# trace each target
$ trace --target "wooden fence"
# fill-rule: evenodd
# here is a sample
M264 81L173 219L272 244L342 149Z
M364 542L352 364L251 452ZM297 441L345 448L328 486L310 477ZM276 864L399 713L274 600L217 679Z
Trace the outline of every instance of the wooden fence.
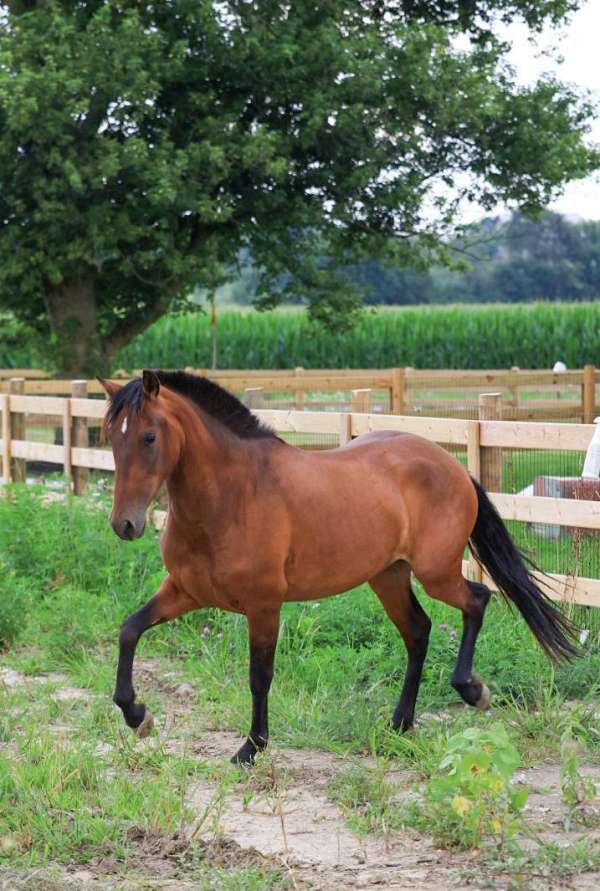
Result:
M508 420L564 420L592 423L598 402L596 389L600 382L600 371L591 364L582 369L561 372L521 369L478 371L421 370L410 368L330 370L225 370L187 369L207 376L239 395L247 389L260 390L266 403L275 408L283 407L343 410L351 409L349 394L352 390L370 389L372 410L387 413L465 418L478 416L478 393L492 391L501 393L502 417ZM41 372L13 373L9 376L24 378L23 395L71 396L72 381L43 378ZM0 371L0 392L9 393L11 385L7 372ZM96 379L87 382L87 394L95 395L103 392ZM128 380L124 372L116 372L115 379Z
M353 413L260 409L256 413L281 434L328 435L332 444L344 444L353 437L371 430L394 429L412 433L465 452L468 469L490 492L493 501L504 519L600 531L600 502L508 494L501 492L501 449L525 449L586 452L595 428L591 425L545 423L509 422L492 419L501 394L484 394L480 402L480 419L455 419L389 415L367 412ZM0 409L2 416L0 448L4 481L24 479L26 461L42 461L61 465L74 493L83 492L87 470L114 471L113 455L109 450L89 447L87 440L88 423L101 423L106 404L104 400L84 398L79 395L68 397L32 396L20 393L0 394ZM600 606L600 579L553 574L554 584L562 599L589 606ZM44 416L62 419L63 443L57 444L27 441L24 420L28 413L37 417ZM480 568L472 560L464 566L472 578L481 578Z

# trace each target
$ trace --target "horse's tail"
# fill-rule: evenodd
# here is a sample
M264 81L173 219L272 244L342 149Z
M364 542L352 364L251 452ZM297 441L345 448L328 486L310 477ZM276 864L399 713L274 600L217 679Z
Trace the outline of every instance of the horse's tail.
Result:
M509 604L514 603L551 661L569 660L580 653L576 640L576 631L571 622L555 608L550 599L539 587L530 569L540 571L538 567L514 544L500 516L481 485L472 479L478 498L478 516L468 544L477 561L485 568Z

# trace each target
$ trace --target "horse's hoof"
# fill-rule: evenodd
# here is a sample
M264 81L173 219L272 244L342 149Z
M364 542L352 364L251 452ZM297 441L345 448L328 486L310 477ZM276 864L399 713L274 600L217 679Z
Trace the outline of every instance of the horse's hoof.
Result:
M251 741L247 740L230 760L231 764L248 768L254 766L256 755L259 750Z
M136 728L133 728L133 732L137 739L142 739L147 737L151 732L154 726L154 720L152 715L148 709L146 708L143 720Z
M473 684L481 684L481 693L479 698L474 705L477 709L484 711L489 707L491 696L490 690L483 682L479 676L473 674L472 679Z

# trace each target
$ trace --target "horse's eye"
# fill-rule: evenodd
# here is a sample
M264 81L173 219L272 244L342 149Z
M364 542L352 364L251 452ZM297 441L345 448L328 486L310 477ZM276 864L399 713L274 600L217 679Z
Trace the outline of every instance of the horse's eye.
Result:
M153 432L149 432L144 435L144 441L147 445L151 445L155 442L156 438L156 434Z

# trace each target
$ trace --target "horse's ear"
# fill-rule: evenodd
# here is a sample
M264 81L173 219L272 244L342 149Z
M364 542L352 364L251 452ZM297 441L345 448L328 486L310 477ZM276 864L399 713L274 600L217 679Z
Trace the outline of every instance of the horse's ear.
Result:
M158 395L160 388L160 383L157 373L151 370L144 370L142 376L144 394L146 398L154 398Z
M122 385L116 383L98 376L96 378L107 394L110 400L112 400L118 391L122 389Z

